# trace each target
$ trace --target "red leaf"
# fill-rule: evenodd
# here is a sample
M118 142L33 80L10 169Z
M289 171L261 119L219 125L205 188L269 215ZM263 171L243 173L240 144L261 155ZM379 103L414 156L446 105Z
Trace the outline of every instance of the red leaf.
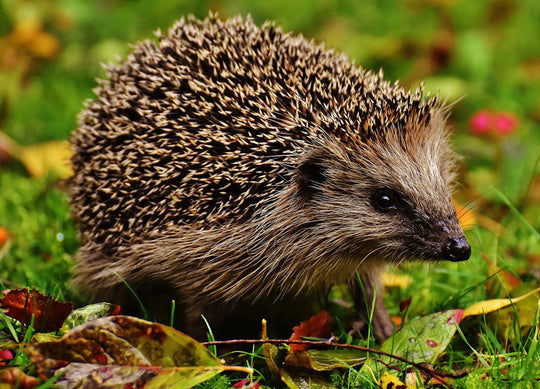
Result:
M290 338L290 340L300 340L304 337L313 337L326 338L330 337L332 330L333 318L325 311L323 311L318 314L303 322L293 328L293 333ZM291 351L304 351L308 349L308 345L292 344L291 347Z
M73 309L73 303L63 303L44 295L35 289L18 289L14 290L7 290L3 291L3 296L0 300L0 304L5 310L6 315L15 319L28 326L31 322L32 316L35 316L34 327L37 331L44 332L50 332L58 330L62 325L64 321Z
M400 312L404 312L409 306L412 300L412 297L408 297L410 298L401 301L399 305Z

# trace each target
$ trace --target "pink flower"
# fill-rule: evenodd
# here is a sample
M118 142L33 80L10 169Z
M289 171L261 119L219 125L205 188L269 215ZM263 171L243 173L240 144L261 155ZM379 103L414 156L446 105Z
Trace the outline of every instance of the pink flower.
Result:
M242 380L238 382L235 384L231 386L234 388L243 388L256 389L260 387L262 385L258 382L253 382L249 380Z
M3 366L7 364L7 361L13 359L13 355L11 351L9 350L0 350L0 366Z
M490 132L492 126L493 118L493 114L489 111L483 110L475 113L469 120L469 126L473 134L481 135Z
M505 136L515 131L519 126L519 120L517 116L509 112L500 111L498 112L493 112L486 110L479 110L469 120L469 126L473 134L480 135L484 135L490 133L500 136Z
M494 126L494 130L497 134L502 135L507 135L515 131L519 126L519 120L516 116L511 113L507 112L497 112L494 116L493 122Z

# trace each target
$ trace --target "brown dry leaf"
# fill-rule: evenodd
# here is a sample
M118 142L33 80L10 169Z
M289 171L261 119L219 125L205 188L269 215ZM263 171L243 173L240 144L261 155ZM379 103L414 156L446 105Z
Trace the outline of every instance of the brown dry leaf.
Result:
M73 309L73 304L60 302L54 299L50 296L46 296L35 289L16 289L14 290L7 290L3 291L3 296L0 300L0 304L5 311L6 315L15 319L28 326L31 322L34 315L34 328L40 332L48 332L57 331L69 314Z
M302 340L303 337L309 337L326 338L330 337L332 331L333 319L326 311L323 311L303 322L293 328L293 333L289 339L290 340ZM298 351L304 351L308 349L309 345L295 344L291 344L291 352Z
M530 58L532 59L528 59L522 63L522 68L524 72L524 74L528 79L532 81L536 81L540 80L540 58Z

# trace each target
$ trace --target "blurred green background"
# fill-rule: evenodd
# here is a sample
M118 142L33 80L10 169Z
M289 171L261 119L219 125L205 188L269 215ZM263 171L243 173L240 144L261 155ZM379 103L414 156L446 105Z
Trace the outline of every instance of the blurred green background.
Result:
M68 139L84 100L92 97L96 77L105 77L101 64L115 62L129 51L131 44L141 39L153 39L155 29L165 30L178 18L191 14L203 19L211 9L224 18L239 14L251 14L257 24L272 19L284 29L326 42L328 46L344 52L359 65L377 71L383 67L386 78L414 88L423 80L427 91L439 94L453 105L450 121L456 130L455 147L464 157L456 199L471 209L469 222L481 225L470 233L475 256L487 251L492 259L517 260L520 266L535 267L540 261L539 241L524 222L513 222L505 196L537 231L540 226L540 182L538 163L540 152L540 6L539 0L460 0L326 0L266 1L244 0L161 0L157 2L128 0L0 0L0 130L22 145ZM78 245L74 226L69 217L64 184L51 175L41 180L33 179L8 146L0 140L0 227L7 231L8 241L0 244L0 279L6 287L29 285L66 294L64 285ZM501 114L511 122L502 134L491 121L487 128L477 127L487 115L488 121Z

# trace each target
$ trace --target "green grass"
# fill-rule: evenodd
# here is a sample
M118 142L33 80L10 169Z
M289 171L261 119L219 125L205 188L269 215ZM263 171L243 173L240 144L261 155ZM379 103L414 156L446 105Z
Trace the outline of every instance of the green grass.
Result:
M53 293L68 299L71 295L66 286L69 276L69 271L73 264L73 256L78 246L74 224L69 217L69 210L65 191L57 187L58 183L53 181L39 181L25 176L24 172L18 167L3 169L0 174L0 186L2 190L0 205L0 226L8 230L11 236L11 246L1 257L0 282L7 288L15 288L29 286L34 286L47 293Z

